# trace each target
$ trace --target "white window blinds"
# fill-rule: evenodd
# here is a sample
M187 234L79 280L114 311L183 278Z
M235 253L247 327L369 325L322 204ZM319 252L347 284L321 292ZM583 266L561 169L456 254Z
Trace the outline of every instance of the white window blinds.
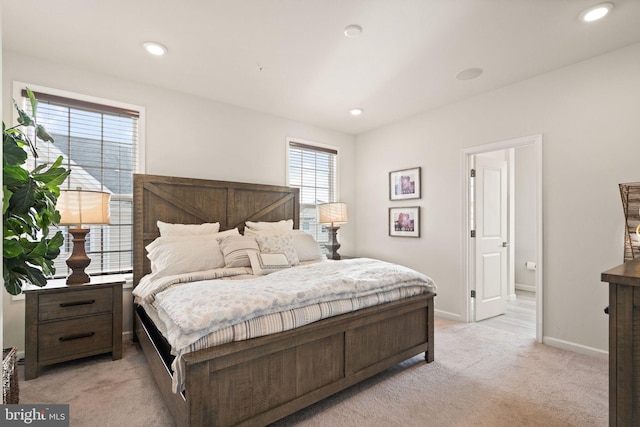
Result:
M301 201L300 212L300 229L313 235L319 243L324 243L328 241L328 235L324 227L318 223L317 204L336 201L336 195L337 179L336 175L338 150L293 141L289 141L289 186L300 188L300 197Z
M54 144L38 141L38 158L33 160L35 165L53 162L60 155L64 157L63 166L71 170L71 174L61 188L103 191L111 193L111 224L90 226L91 230L87 237L86 251L92 262L86 271L91 274L123 273L132 271L132 252L133 220L132 209L133 173L137 171L138 147L138 126L139 112L126 109L43 93L35 92L38 102L37 121L45 127L54 140ZM73 247L67 227L60 227L65 238L65 244L56 262L56 276L63 277L69 273L65 261L69 256ZM24 109L30 112L30 104L26 95L26 91L22 91Z

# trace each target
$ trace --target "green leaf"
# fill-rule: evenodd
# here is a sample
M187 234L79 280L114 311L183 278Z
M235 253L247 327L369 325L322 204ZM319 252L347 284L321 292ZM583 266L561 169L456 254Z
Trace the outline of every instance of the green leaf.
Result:
M37 242L37 244L33 247L31 251L26 254L27 258L31 260L36 260L39 258L43 258L47 252L47 240L45 239L40 240L42 241ZM36 263L38 262L37 260Z
M5 220L3 226L4 238L11 237L19 237L25 234L28 228L24 222L21 217L12 213L9 215L5 215Z
M53 143L55 141L42 125L38 124L36 127L36 136L42 140L45 141L49 141Z
M13 193L10 191L6 185L3 185L3 216L7 213L10 203L10 199Z
M17 188L14 192L10 200L10 205L15 212L20 213L25 213L32 207L35 202L34 192L33 191L34 185L32 179L29 179L25 184Z
M46 286L47 280L43 273L40 269L27 265L25 266L26 274L26 279L31 283L37 286L42 287Z
M24 126L30 127L34 126L34 122L31 116L30 116L20 108L15 100L13 100L14 105L19 115L18 120L17 118L18 123Z
M43 274L46 276L50 277L55 275L56 270L53 259L49 259L45 258L41 266Z
M18 186L23 185L29 181L29 174L26 170L19 166L8 166L3 168L3 184L9 187L14 188Z
M34 94L29 87L25 87L26 91L31 104L32 109L32 113L34 117L36 116L37 106L38 103Z
M38 173L42 170L46 168L47 168L48 165L46 164L40 164L34 169L33 169L31 173L33 174L37 174Z
M54 162L51 166L51 168L57 168L61 166L64 159L63 156L59 156Z
M12 139L19 147L28 146L30 149L34 157L38 157L37 151L35 146L32 142L30 138L18 128L12 128L4 131L4 138L8 137Z
M5 288L10 295L18 295L21 293L22 289L22 283L20 279L13 277L11 277L4 280Z
M60 249L64 243L64 238L61 231L57 231L53 238L50 239L48 245L48 257L57 251L57 252L56 256L50 259L54 259L59 255Z
M3 241L3 258L14 258L22 254L23 252L22 246L21 246L19 241L15 239L9 239L5 238Z
M14 212L11 212L4 221L3 228L5 231L5 237L10 236L20 236L26 233L31 234L33 229L37 229L37 226L29 213L23 214L18 214Z
M51 185L58 186L64 182L70 172L63 168L50 168L42 173L34 173L34 179L45 184L49 184Z
M16 140L15 133L9 133L5 132L3 135L3 166L12 166L24 164L27 158L27 153L22 149L18 143L19 140Z

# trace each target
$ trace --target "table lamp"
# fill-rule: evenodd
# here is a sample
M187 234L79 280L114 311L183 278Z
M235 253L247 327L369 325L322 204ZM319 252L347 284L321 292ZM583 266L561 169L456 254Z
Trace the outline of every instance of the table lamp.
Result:
M87 225L110 224L110 213L109 209L110 193L78 189L76 190L61 190L56 206L62 216L59 225L70 225L68 232L73 236L73 248L72 253L66 262L71 271L65 282L69 285L89 283L91 277L84 271L91 261L86 253L85 246L86 236L90 232L90 228L82 228L83 224Z
M343 224L347 222L347 203L337 202L332 203L318 204L319 219L319 223L324 224L331 224L326 226L326 227L329 232L329 243L325 245L329 252L327 256L329 259L338 260L341 258L337 251L341 246L337 239L337 232L340 227L335 224Z

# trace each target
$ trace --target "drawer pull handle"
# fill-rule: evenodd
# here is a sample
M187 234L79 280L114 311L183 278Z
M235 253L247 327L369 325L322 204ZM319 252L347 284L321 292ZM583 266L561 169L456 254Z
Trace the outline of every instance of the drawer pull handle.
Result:
M76 302L64 303L60 303L60 307L67 307L83 305L88 305L93 304L95 303L95 299L90 299L92 300L74 301Z
M94 336L95 334L94 332L90 332L88 333L78 334L61 337L60 336L59 341L66 342L64 341L69 341L78 339L87 338Z

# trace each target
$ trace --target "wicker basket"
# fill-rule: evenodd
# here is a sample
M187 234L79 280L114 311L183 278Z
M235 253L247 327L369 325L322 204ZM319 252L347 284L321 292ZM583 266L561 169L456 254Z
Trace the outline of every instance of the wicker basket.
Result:
M19 404L19 394L18 377L16 355L16 348L3 349L2 374L3 400L3 404Z

